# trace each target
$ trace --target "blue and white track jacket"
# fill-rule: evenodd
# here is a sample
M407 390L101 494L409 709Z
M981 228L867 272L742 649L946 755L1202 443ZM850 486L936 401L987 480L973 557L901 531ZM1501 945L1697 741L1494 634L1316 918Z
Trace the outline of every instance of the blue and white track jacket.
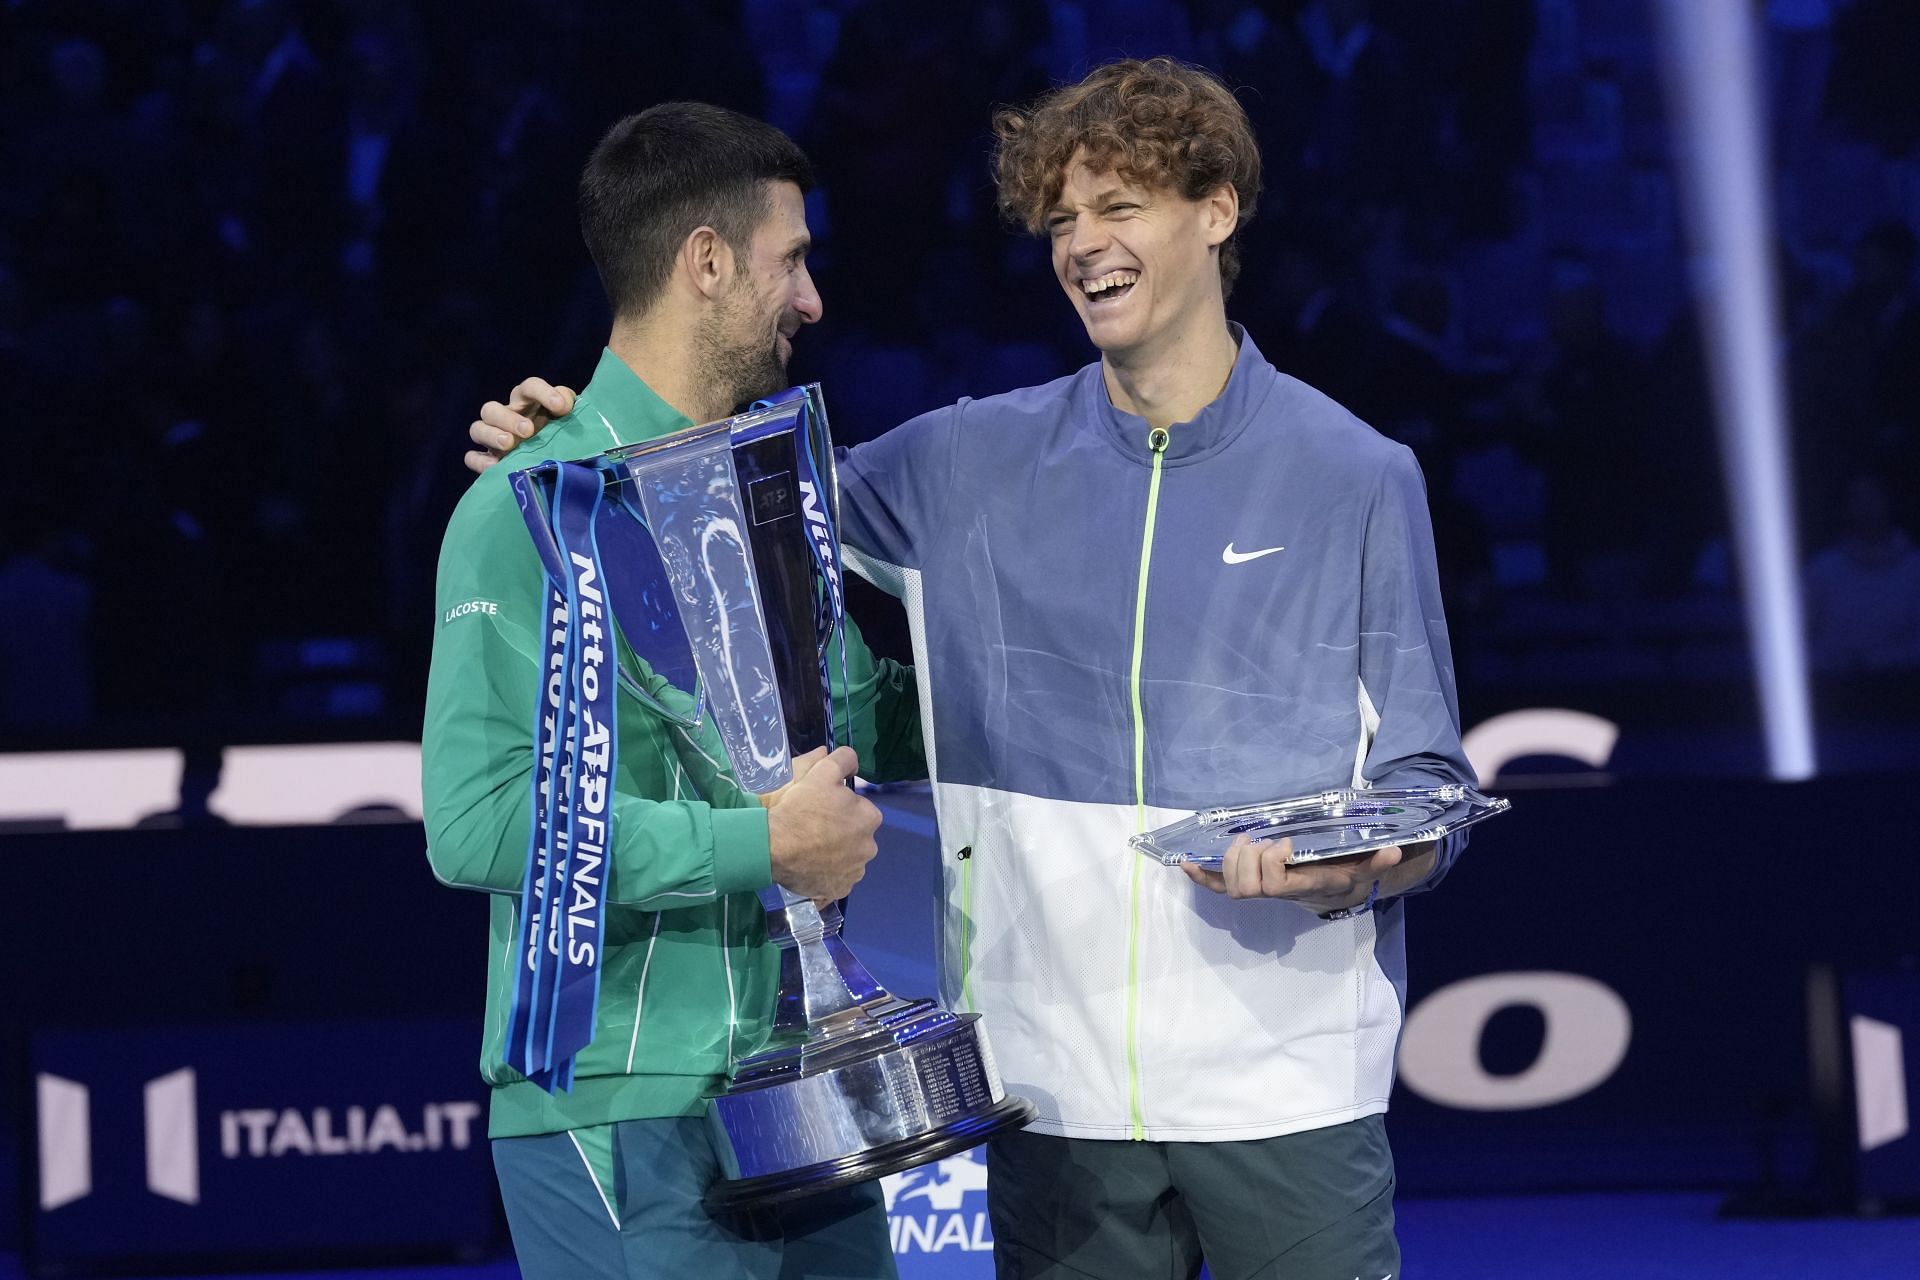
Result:
M982 1011L1008 1089L1037 1102L1039 1132L1099 1139L1242 1140L1323 1127L1385 1110L1404 1001L1403 906L1333 923L1287 901L1231 901L1130 850L1126 837L1201 809L1358 785L1401 787L1473 780L1463 750L1424 485L1413 456L1301 382L1277 372L1238 329L1239 354L1226 389L1194 420L1161 433L1109 403L1098 363L1053 383L935 410L841 456L842 534L852 565L904 599L910 618L943 860L940 995L951 1008Z

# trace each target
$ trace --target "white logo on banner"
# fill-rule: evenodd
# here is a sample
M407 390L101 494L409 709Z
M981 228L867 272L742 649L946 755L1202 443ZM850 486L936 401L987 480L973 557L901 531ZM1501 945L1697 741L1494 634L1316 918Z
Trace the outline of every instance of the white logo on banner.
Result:
M896 1255L914 1252L937 1253L951 1248L966 1251L991 1251L993 1244L984 1203L987 1180L987 1164L970 1153L964 1153L881 1179L883 1195L889 1216L892 1246Z
M1573 759L1594 769L1603 769L1608 763L1620 733L1617 723L1586 712L1554 708L1509 711L1484 721L1463 736L1462 747L1482 784L1491 785L1510 761L1531 755Z
M184 1068L147 1082L144 1089L146 1142L147 1186L155 1194L191 1205L198 1204L200 1196L196 1079L193 1069Z
M417 1127L404 1123L399 1109L391 1105L345 1107L337 1116L332 1108L259 1108L222 1111L220 1119L222 1155L227 1159L322 1155L370 1154L388 1150L408 1152L468 1149L474 1139L474 1122L481 1114L481 1106L473 1102L425 1103Z
M244 1108L220 1112L221 1156L230 1159L469 1149L477 1135L482 1106L472 1101L426 1103L418 1108L418 1124L409 1125L396 1105L348 1106L336 1112L333 1108ZM197 1206L201 1193L197 1079L193 1068L182 1068L145 1082L144 1091L146 1186L154 1195ZM93 1193L90 1092L84 1084L42 1072L36 1078L40 1208L49 1212Z
M40 1208L46 1212L89 1196L93 1190L90 1092L84 1084L42 1072L35 1078L39 1141ZM199 1202L199 1180L195 1073L187 1067L148 1081L144 1087L146 1184L154 1194L191 1205Z
M90 1094L85 1086L77 1082L42 1072L36 1078L36 1106L39 1141L39 1201L42 1211L52 1210L87 1196L91 1191Z
M1856 1014L1850 1021L1859 1144L1862 1153L1903 1138L1910 1130L1903 1037L1899 1026Z
M1556 972L1518 972L1482 976L1450 984L1421 1001L1406 1018L1399 1058L1400 1077L1410 1089L1432 1102L1467 1110L1516 1110L1553 1105L1587 1093L1610 1077L1625 1056L1631 1041L1631 1017L1625 1001L1607 985L1586 976ZM1486 1026L1495 1013L1511 1007L1533 1007L1541 1013L1546 1024L1542 1045L1532 1065L1517 1074L1497 1076L1484 1069L1478 1049Z

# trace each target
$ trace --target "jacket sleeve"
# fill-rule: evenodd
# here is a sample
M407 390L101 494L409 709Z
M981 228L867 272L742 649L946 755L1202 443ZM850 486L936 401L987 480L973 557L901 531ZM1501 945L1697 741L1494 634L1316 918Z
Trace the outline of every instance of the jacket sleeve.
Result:
M919 568L947 513L962 413L966 400L914 418L875 440L836 453L840 495L840 532L850 567L896 597L903 593L901 569ZM923 779L927 774L915 672L911 667L872 656L851 617L842 633L847 637L844 699L853 712L853 742L861 757L864 776L876 781ZM835 648L833 680L842 680Z
M873 656L851 616L828 650L830 678L838 723L851 722L851 741L860 757L862 776L876 782L909 781L927 777L916 677L913 667Z
M915 569L922 565L930 542L944 522L950 499L961 420L967 400L911 419L874 440L837 452L841 510L841 540L862 558L898 568Z
M429 861L438 879L450 885L515 894L522 888L531 832L531 789L535 760L533 714L539 694L546 609L544 575L510 496L485 502L477 484L450 522L440 561L434 640L422 744L424 809ZM702 800L631 794L617 785L606 881L607 902L653 909L702 903L731 892L758 890L771 882L767 821L762 807L733 793L717 806Z
M1360 624L1361 715L1371 733L1361 772L1368 784L1382 788L1412 788L1476 782L1462 747L1455 680L1440 593L1434 544L1423 479L1411 453L1400 448L1378 478L1368 506L1361 577ZM1435 885L1465 846L1466 832L1442 838L1434 872L1421 888Z

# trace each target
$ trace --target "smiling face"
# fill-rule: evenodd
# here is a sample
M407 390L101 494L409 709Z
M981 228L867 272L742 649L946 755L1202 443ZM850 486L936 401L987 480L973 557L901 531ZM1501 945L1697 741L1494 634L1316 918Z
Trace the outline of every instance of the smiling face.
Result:
M806 223L803 197L796 184L781 182L770 185L768 212L756 228L748 244L734 253L732 281L700 337L704 373L725 390L730 406L748 402L784 388L793 339L802 325L819 321L824 308L805 261L811 242Z
M1068 166L1060 195L1045 217L1055 275L1079 314L1091 341L1110 361L1132 364L1171 355L1189 335L1206 332L1224 325L1224 299L1216 252L1237 224L1238 205L1231 185L1196 200L1187 200L1169 188L1144 186L1109 169L1094 169L1077 153Z

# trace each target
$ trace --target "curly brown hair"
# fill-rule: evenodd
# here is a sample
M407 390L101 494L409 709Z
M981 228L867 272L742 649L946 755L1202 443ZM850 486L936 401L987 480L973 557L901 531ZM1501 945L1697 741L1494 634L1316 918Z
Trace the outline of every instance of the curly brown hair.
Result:
M1248 117L1230 89L1212 73L1162 56L1148 60L1126 59L1097 68L1078 83L1051 91L1026 107L998 110L992 123L997 137L995 168L999 209L1011 221L1036 234L1061 193L1068 165L1079 152L1093 168L1111 168L1130 181L1173 190L1188 200L1198 200L1228 183L1240 198L1236 229L1219 248L1223 293L1230 291L1239 271L1238 230L1253 217L1260 189L1260 155Z

